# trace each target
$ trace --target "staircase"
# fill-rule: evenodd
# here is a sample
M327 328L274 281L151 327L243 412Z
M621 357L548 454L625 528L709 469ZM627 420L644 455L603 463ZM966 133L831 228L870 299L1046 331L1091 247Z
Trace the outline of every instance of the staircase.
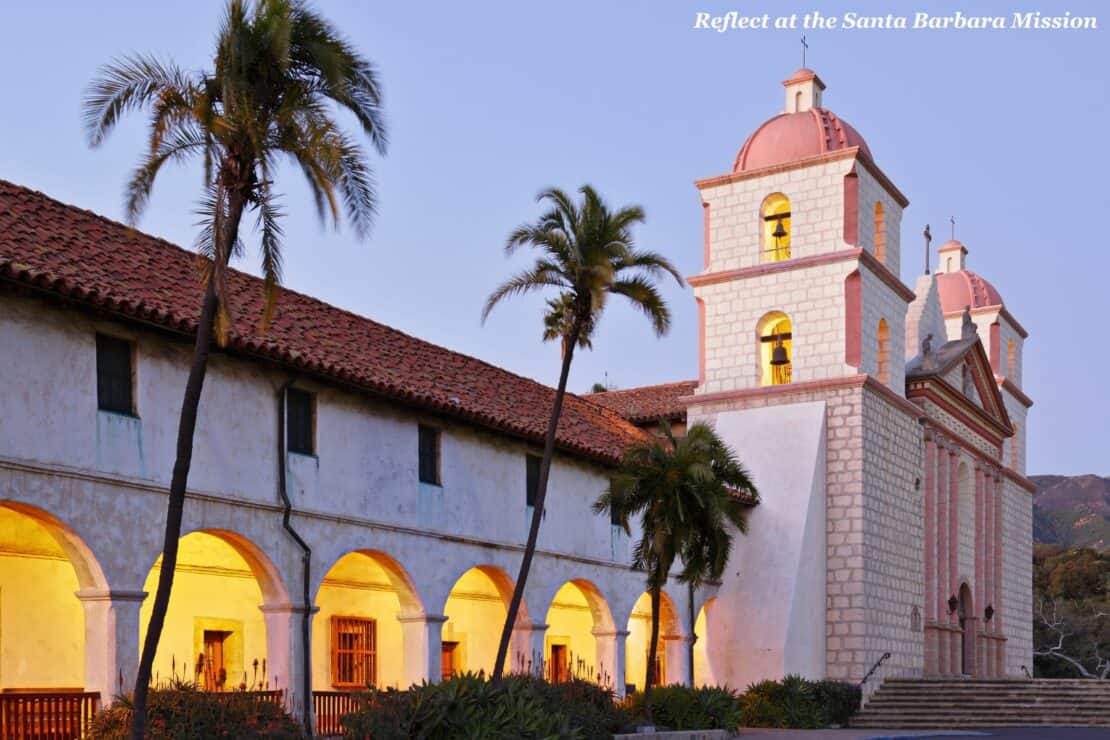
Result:
M1048 725L1063 726L1110 726L1110 681L1083 680L953 679L886 679L860 712L851 721L850 726L860 728L949 729Z

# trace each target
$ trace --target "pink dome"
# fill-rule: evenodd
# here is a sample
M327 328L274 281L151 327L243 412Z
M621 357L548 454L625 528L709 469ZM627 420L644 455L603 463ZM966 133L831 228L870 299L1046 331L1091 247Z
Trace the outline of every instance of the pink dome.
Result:
M830 152L858 146L869 158L871 153L864 139L854 128L826 108L815 108L798 113L784 113L772 118L759 127L746 141L736 157L733 172L754 170L795 161ZM794 75L812 74L809 70L800 70Z
M990 282L973 272L964 270L956 272L937 274L937 284L942 310L945 314L963 310L966 305L974 309L978 308L1004 305L1002 296Z

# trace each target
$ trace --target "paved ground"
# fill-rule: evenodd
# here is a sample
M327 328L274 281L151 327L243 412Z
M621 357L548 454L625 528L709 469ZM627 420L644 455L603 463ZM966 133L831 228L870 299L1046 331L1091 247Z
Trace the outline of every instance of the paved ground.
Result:
M883 730L795 730L745 729L740 732L739 738L761 738L787 740L826 739L835 740L882 740L888 738L968 738L975 737L1020 740L1110 740L1110 728L1030 727L1024 728L980 729L964 731L899 730L895 729Z

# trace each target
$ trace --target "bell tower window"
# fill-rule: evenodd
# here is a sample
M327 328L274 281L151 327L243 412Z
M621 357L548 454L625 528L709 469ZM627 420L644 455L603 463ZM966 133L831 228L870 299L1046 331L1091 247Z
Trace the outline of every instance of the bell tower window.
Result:
M792 326L789 318L781 312L772 312L761 320L758 331L760 370L760 386L767 386L789 384L792 380L793 349L792 344Z
M791 259L791 207L789 199L781 193L776 193L769 196L764 200L761 210L762 234L761 245L762 249L760 262L765 263Z
M881 263L885 264L885 219L884 210L881 201L876 201L874 211L873 231L874 251L876 259Z

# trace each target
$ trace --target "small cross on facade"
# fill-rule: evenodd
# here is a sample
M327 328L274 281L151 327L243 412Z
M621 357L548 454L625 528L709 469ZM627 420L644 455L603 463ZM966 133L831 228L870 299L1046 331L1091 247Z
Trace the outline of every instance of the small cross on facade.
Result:
M950 216L951 234L951 239L955 241L955 232L956 220L953 215L951 218Z
M806 66L806 52L809 47L804 33L801 38L802 54L802 67L805 68Z
M931 225L927 224L923 233L925 240L925 273L926 275L930 274L930 253L932 236L930 226Z

